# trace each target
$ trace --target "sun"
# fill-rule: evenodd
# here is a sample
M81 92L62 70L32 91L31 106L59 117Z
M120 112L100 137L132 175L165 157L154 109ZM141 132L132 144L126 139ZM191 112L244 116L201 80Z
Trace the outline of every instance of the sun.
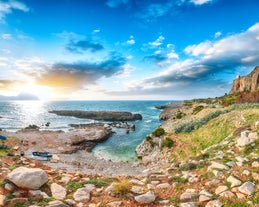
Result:
M51 88L47 86L41 86L34 83L27 83L29 84L21 85L18 89L19 93L27 93L36 96L41 100L50 100L55 99L56 95L57 96Z

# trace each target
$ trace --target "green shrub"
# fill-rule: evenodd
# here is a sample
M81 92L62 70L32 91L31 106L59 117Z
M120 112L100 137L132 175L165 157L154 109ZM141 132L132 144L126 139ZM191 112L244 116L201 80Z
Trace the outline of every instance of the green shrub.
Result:
M82 182L84 183L82 184L92 184L96 186L94 187L100 188L104 186L108 186L111 182L111 181L107 179L108 180L99 180L95 179L91 179L87 181Z
M114 187L114 194L118 195L119 196L124 196L130 192L130 184L128 180L124 180L122 181L121 181L117 183L115 183L113 187Z
M67 188L68 191L73 191L83 187L84 183L80 182L70 182L72 183L68 183Z
M186 115L181 111L179 109L176 113L175 117L176 119L180 119L184 116Z
M216 111L210 114L209 114L203 118L197 121L194 121L183 124L178 127L177 126L174 130L176 134L179 133L188 133L196 129L197 129L205 124L209 121L221 115L222 114L230 112L230 109L225 109L227 110L220 111Z
M157 128L156 130L152 132L152 136L157 137L159 137L165 134L165 130L162 128Z
M194 114L194 115L198 113L204 109L204 106L203 105L200 105L196 106L193 110L192 114Z
M164 140L164 147L172 148L173 144L173 140L171 138L167 137L165 137Z
M146 136L146 141L150 142L152 139L152 137L150 136Z

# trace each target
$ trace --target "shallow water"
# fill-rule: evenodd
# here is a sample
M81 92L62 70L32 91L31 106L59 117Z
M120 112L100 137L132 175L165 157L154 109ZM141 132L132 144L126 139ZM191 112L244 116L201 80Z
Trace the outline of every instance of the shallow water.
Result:
M125 129L116 129L116 132L105 142L99 144L94 148L93 152L96 156L115 161L120 161L135 160L136 156L134 151L137 145L160 124L159 118L158 118L160 111L153 106L171 103L173 101L60 101L52 102L30 101L14 101L12 102L0 102L0 124L0 128L4 130L13 131L20 129L33 124L41 126L41 129L58 130L62 130L66 131L70 129L69 124L79 124L97 122L89 119L81 119L72 117L58 116L54 114L48 113L48 111L55 110L86 110L99 111L103 110L110 111L125 111L142 114L143 120L140 121L128 122L136 125L136 131L126 134ZM46 128L45 124L50 121L50 126Z

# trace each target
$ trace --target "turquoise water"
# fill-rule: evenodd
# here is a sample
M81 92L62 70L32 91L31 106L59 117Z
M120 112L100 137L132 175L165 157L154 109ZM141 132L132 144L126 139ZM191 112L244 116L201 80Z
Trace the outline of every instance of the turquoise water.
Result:
M96 155L106 159L110 159L114 161L119 160L132 160L136 159L134 150L139 143L158 126L160 125L159 117L160 110L157 110L154 106L173 102L171 101L60 101L52 102L30 101L16 101L12 102L0 102L0 128L9 131L15 131L32 124L41 126L41 129L58 130L63 130L65 131L69 129L69 124L90 123L96 122L96 121L71 117L58 116L54 114L48 113L48 111L55 110L86 110L98 111L102 110L113 111L125 111L142 114L143 120L131 122L127 122L136 124L136 131L126 134L124 129L116 129L116 133L113 134L111 138L104 142L99 144L94 148L93 153ZM50 126L46 128L45 124L50 121Z

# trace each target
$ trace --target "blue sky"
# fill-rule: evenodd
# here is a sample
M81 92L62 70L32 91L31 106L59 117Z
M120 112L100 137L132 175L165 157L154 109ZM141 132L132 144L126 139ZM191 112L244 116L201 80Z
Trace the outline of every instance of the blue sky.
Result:
M100 100L107 99L162 99L167 100L176 99L180 100L201 97L211 97L220 96L229 92L233 80L237 74L244 75L250 73L255 66L259 64L259 16L258 12L259 0L0 0L0 95L9 96L17 95L21 93L29 93L44 99Z

